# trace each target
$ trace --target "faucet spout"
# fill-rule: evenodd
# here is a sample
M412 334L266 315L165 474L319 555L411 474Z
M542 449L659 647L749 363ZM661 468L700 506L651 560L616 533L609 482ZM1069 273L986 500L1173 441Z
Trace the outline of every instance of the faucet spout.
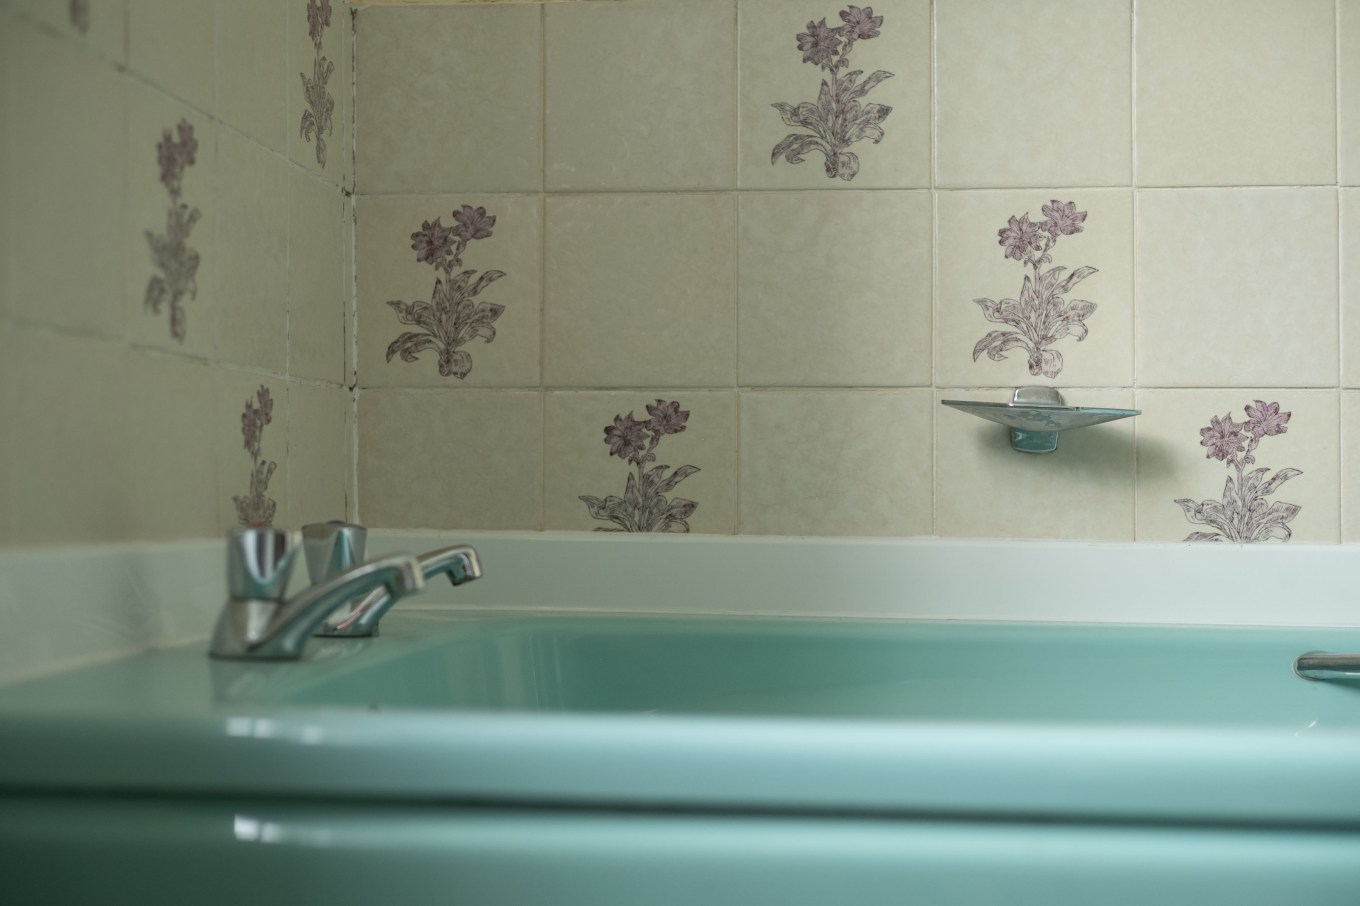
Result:
M350 607L329 612L316 635L330 637L366 637L378 635L379 621L395 602L397 595L379 586L355 601ZM423 578L428 579L440 574L446 574L454 586L480 578L482 571L477 552L469 545L456 545L429 552L416 558Z
M210 655L219 658L255 659L295 659L300 657L303 645L331 611L348 601L378 589L393 598L424 589L424 576L417 560L409 555L394 555L362 563L287 600L233 597L224 608L217 622L210 647Z

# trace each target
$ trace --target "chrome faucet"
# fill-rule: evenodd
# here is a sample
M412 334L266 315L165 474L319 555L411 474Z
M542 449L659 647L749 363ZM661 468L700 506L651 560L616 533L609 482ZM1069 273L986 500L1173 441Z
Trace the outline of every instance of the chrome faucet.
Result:
M424 589L424 578L416 558L402 554L346 566L343 571L289 599L285 599L289 576L303 541L303 533L271 529L245 528L229 532L227 573L229 597L217 621L210 644L210 657L236 659L298 659L307 639L334 609L375 589L384 588L394 597Z
M348 606L333 611L315 634L330 637L365 637L378 635L379 621L394 603L396 597L385 588L374 589ZM423 578L428 579L441 573L448 575L451 583L456 586L481 577L482 571L477 553L471 546L456 545L428 552L418 557L417 562Z

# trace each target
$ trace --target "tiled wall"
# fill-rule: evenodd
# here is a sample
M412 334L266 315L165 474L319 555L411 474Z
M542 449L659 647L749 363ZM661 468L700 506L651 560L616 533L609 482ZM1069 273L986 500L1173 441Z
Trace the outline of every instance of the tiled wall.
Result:
M235 497L250 498L257 464L256 509L283 525L344 515L349 501L351 396L345 291L352 260L352 29L349 8L339 0L301 0L0 0L0 437L0 542L13 545L216 536L239 520ZM316 135L302 135L308 103L303 80L317 74L312 29L319 30L320 54L335 64L316 100L335 104L324 132L328 160L318 161ZM258 456L246 448L254 431Z
M591 530L641 525L723 533L980 536L1175 541L1190 537L1360 541L1360 435L1360 286L1347 262L1360 252L1360 2L1329 0L884 0L862 8L812 0L587 0L573 3L366 7L357 12L357 179L358 495L363 520L380 526ZM1005 429L938 405L946 397L1003 401L1023 383L1060 387L1069 404L1141 408L1141 417L1063 435L1056 454L1030 457L1010 450ZM496 313L494 341L472 326Z

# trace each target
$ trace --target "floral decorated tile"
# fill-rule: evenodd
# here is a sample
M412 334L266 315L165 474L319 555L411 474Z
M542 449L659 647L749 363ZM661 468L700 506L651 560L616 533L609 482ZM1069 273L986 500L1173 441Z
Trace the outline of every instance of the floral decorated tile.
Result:
M213 434L219 445L217 452L220 511L220 522L223 528L242 526L267 526L290 527L294 525L289 508L289 406L288 385L284 379L230 371L220 371L217 375L217 429Z
M353 188L353 52L354 32L349 4L343 0L287 0L287 113L288 157L339 186Z

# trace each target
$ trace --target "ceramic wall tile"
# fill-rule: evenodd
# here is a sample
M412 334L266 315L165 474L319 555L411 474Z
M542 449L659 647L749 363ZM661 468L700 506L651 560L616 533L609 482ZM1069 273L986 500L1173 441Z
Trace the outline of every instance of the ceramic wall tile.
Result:
M544 381L555 387L734 386L736 374L736 200L728 194L555 197L548 199L544 307Z
M1360 387L1360 191L1344 188L1339 190L1340 228L1340 277L1341 311L1340 317L1341 381L1343 387Z
M935 534L946 537L1047 538L1090 541L1131 541L1134 537L1134 418L1059 434L1058 450L1040 455L1017 452L1011 446L1009 429L963 412L936 406ZM1134 405L1133 391L1064 390L1067 405L1132 409ZM936 398L1007 402L1014 387L999 388L936 392Z
M744 386L927 386L931 383L932 206L929 192L879 192L836 193L745 193L740 200L740 383Z
M89 48L108 61L118 64L125 64L127 56L127 36L128 0L10 0L9 5L11 9Z
M299 78L287 69L288 18L299 4L267 0L216 0L216 60L219 97L218 114L221 121L280 153L286 151L289 128L287 120L288 92L297 90Z
M936 5L936 179L942 187L1127 186L1131 178L1131 0L954 0Z
M216 349L216 277L219 272L217 239L221 210L218 204L217 125L188 105L136 80L130 85L125 151L127 166L125 219L119 234L125 251L124 334L132 343L209 359ZM238 187L229 185L227 194L235 194Z
M353 187L353 113L354 33L350 5L342 0L324 4L317 0L290 0L287 4L287 117L288 154L291 159L339 186Z
M1360 4L1340 1L1337 5L1338 47L1337 93L1338 109L1338 174L1340 183L1349 186L1360 185Z
M216 94L214 25L217 0L127 0L129 7L128 33L129 65L133 72L205 113L214 114Z
M335 187L300 169L291 168L288 173L289 190L288 233L288 369L290 376L340 383L345 380L345 345L348 334L345 323L349 316L348 299L344 282L346 270L343 245L349 209L348 199Z
M452 392L420 390L365 390L360 393L358 415L358 502L360 522L370 527L537 530L542 528L542 400L540 392L463 390Z
M1131 190L1065 189L1048 190L943 192L937 196L938 242L935 335L936 382L945 387L1010 386L1056 382L1061 386L1130 386L1133 378L1133 200ZM1048 301L1039 305L1034 286Z
M283 374L286 366L288 326L287 316L290 165L281 157L227 129L219 133L217 254L218 354L223 361L255 366Z
M1298 0L1284 5L1266 0L1205 0L1190 4L1175 0L1140 0L1137 5L1137 176L1139 185L1177 186L1332 184L1336 178L1336 93L1335 6L1332 0Z
M616 392L560 392L546 394L544 444L545 527L550 530L653 532L734 533L736 517L737 392L660 390ZM639 500L631 500L627 490L636 483Z
M1341 542L1347 544L1360 542L1360 482L1356 482L1356 476L1360 475L1360 391L1342 391L1340 402L1341 481L1340 486L1341 520Z
M357 15L356 114L363 124L357 135L357 183L365 193L399 193L535 191L542 187L542 15L535 4L454 8L365 8Z
M447 196L360 197L358 204L358 364L361 386L501 387L539 385L540 366L542 201L537 197L515 196L455 195ZM449 306L453 321L439 320L435 312L442 305Z
M356 313L356 258L358 251L355 240L355 196L345 198L341 242L341 255L345 306L344 329L344 382L350 387L357 386Z
M736 128L736 0L639 0L630 3L586 2L546 7L546 180L551 190L732 188L735 184Z
M1339 392L1332 390L1237 389L1208 391L1139 390L1135 405L1143 412L1137 419L1137 541L1175 542L1203 535L1203 540L1260 541L1337 542L1340 524Z
M1137 378L1142 386L1229 387L1281 387L1336 386L1338 379L1338 203L1336 190L1316 188L1278 189L1142 190L1138 195L1136 301Z
M288 386L288 442L287 446L289 514L294 525L349 518L353 497L353 402L351 392L346 388L294 382Z
M783 0L739 0L740 32L740 185L744 188L840 188L923 187L931 185L931 21L929 0L913 0L862 8ZM840 95L827 105L840 110L831 146L813 140L829 125L817 108L822 82ZM840 69L835 87L826 77L832 69Z
M208 434L215 446L218 466L214 517L220 533L236 526L267 525L289 528L297 525L289 506L291 499L290 488L289 447L292 436L290 413L289 385L283 378L244 371L217 369L216 404L213 408L214 424Z
M16 143L14 137L17 126L15 113L16 77L14 68L18 54L16 18L8 7L0 6L0 197L13 200L12 175ZM15 206L11 203L0 207L0 319L10 314L13 295L11 276L16 263L11 259L17 227Z
M121 460L124 520L119 537L124 540L163 540L219 536L218 508L219 466L222 454L214 389L214 371L208 364L175 356L133 350L129 355L127 378L122 387L116 417L124 420L124 441ZM234 425L240 431L239 410Z
M739 532L750 534L861 536L900 535L929 535L933 532L932 511L933 400L930 389L882 391L750 391L740 394Z
M9 292L0 309L17 318L112 337L122 337L125 322L122 291L128 265L124 240L127 82L110 67L73 44L15 18L7 72L15 77L11 87L9 189L4 204L10 232L9 255L14 268L9 277ZM76 223L82 240L75 249L67 239ZM91 153L91 136L98 136L97 153Z

